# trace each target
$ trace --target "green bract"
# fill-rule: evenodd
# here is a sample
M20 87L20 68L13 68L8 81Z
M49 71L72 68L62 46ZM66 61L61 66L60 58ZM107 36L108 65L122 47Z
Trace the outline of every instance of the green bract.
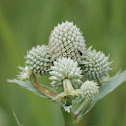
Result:
M84 77L89 80L97 80L101 82L101 80L104 78L102 77L109 76L108 73L109 69L110 70L112 69L108 66L113 62L108 62L109 56L105 56L105 54L103 52L99 51L97 52L95 49L91 50L91 46L86 52L84 57L82 61L80 62Z
M85 53L85 42L84 38L81 33L79 28L74 25L73 26L73 22L69 22L67 20L64 24L64 21L62 24L58 24L58 26L54 28L54 29L51 33L50 37L49 38L49 45L50 51L52 54L52 58L53 60L64 57L70 58L74 60L75 61L76 61L80 60L81 56L81 55Z
M20 70L22 70L19 75L16 76L20 79L18 80L21 80L29 78L32 73L32 71L28 68L30 67L26 66L23 68L24 67L19 67Z
M25 62L26 64L29 68L31 70L38 75L43 75L47 74L49 69L50 69L50 66L47 64L51 63L51 59L50 61L51 55L48 53L49 49L48 51L48 46L44 45L40 46L39 44L36 48L34 47L30 50L28 51L26 57L25 55L26 62Z

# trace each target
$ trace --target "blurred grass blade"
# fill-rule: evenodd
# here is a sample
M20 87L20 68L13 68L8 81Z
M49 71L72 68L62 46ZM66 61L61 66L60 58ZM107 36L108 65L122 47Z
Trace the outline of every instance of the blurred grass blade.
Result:
M14 117L18 125L19 126L24 126L22 125L21 125L15 113L13 112Z
M85 113L80 114L77 119L77 121L80 121L84 116L84 115L88 113L95 104L95 103L101 99L105 96L109 94L109 93L113 91L120 85L125 81L126 81L126 70L121 73L116 74L115 76L110 79L110 81L104 82L103 83L101 87L100 88L99 93L95 98L89 105L85 111L83 112Z
M23 81L15 79L11 80L8 80L8 82L13 83L15 83L27 89L28 90L29 90L36 94L40 96L40 97L47 98L47 97L38 91L33 85L30 81Z
M18 40L17 41L15 34L14 36L13 31L11 27L8 22L9 21L5 18L5 14L2 13L1 8L0 9L0 34L3 40L4 41L1 41L3 45L4 48L8 54L8 56L12 58L12 61L14 61L14 63L19 63L23 62L20 60L23 59L18 56L22 55L20 53L20 47L17 42Z

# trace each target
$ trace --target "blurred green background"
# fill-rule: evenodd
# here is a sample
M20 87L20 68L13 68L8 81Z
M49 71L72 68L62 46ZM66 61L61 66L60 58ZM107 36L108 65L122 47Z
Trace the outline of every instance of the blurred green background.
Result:
M126 6L126 0L0 0L0 126L17 126L16 122L12 113L13 110L19 119L23 124L25 126L64 126L63 118L59 106L46 99L43 99L24 89L20 87L15 84L11 84L7 82L7 78L11 79L15 77L18 72L18 66L24 66L24 55L26 55L26 50L31 49L32 46L36 46L38 44L47 44L49 35L53 29L57 24L67 20L72 21L81 29L86 40L87 48L91 45L98 50L102 50L107 54L105 55L111 54L110 60L114 61L113 66L112 64L113 69L110 73L111 77L113 75L121 69L123 70L126 69ZM113 92L97 103L95 106L85 117L77 126L126 126L126 82ZM46 83L46 79L43 78L43 82Z

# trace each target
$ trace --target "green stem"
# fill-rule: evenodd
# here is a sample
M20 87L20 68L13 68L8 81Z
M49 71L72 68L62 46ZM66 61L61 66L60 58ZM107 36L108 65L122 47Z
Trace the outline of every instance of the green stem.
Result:
M85 100L74 113L76 116L80 114L82 111L83 109L84 111L87 106L90 100L89 99L85 99Z
M73 113L69 113L64 110L64 108L61 108L63 114L65 126L76 126L75 123L74 118L72 114Z

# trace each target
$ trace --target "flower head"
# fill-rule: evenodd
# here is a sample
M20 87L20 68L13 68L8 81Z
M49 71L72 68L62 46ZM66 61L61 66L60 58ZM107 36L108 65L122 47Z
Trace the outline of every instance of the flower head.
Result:
M101 81L103 77L108 76L108 71L112 69L108 66L113 62L108 62L109 56L105 56L105 54L104 53L100 51L98 52L94 49L95 50L91 50L91 46L86 52L83 60L80 62L84 77L89 80L96 80Z
M96 85L98 85L96 82L92 81L87 81L83 83L81 87L82 93L82 97L83 97L87 99L93 99L99 92L98 88L100 87Z
M50 80L52 80L52 83L50 83L54 86L56 86L63 85L63 81L67 79L68 81L69 79L73 86L74 85L76 87L81 84L81 82L80 78L82 77L80 67L78 67L78 63L76 62L75 62L69 58L68 59L66 58L61 58L63 59L59 59L59 60L54 62L54 66L51 66L51 70L53 70L48 73L51 73L49 74L53 76L50 77Z
M49 52L48 47L49 46L44 45L40 46L39 44L36 48L34 47L30 50L28 51L26 57L25 55L26 63L25 61L26 65L30 68L29 69L33 71L33 73L35 73L39 75L43 75L47 74L49 69L50 69L50 66L47 65L52 62L51 61L51 59L50 61L51 55L47 52Z
M82 54L83 55L85 52L85 42L84 38L81 33L79 28L75 25L73 25L73 22L68 22L67 20L64 24L64 21L62 24L58 24L58 26L54 28L54 29L51 34L49 40L49 45L50 51L52 54L52 58L53 60L64 57L70 58L74 60L75 61L81 60L80 59Z

